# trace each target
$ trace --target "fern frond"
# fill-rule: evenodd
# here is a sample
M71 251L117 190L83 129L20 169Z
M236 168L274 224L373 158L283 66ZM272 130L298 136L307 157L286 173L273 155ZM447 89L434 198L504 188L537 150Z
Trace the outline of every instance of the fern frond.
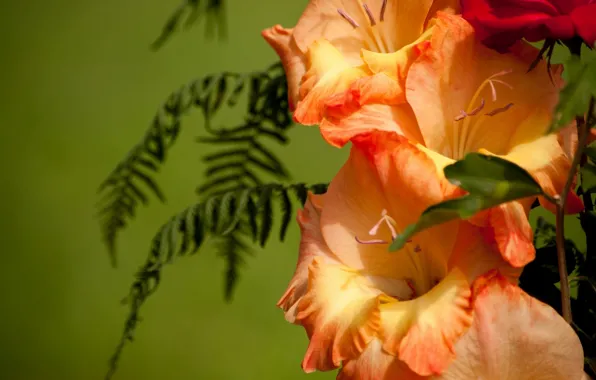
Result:
M283 131L292 123L287 110L287 102L278 104L273 112L263 110L250 102L247 110L248 116L252 121L235 128L215 130L211 127L211 121L224 106L231 107L236 105L240 94L246 90L250 98L258 102L260 98L272 96L268 92L280 92L278 87L286 83L279 80L283 73L278 63L265 70L248 73L225 72L206 76L190 82L171 94L157 112L150 127L141 141L137 143L99 187L101 200L98 206L103 239L107 246L113 265L116 266L116 241L118 234L134 216L139 203L146 205L149 201L147 190L156 196L160 201L165 202L165 197L152 176L166 160L169 150L178 137L181 127L181 118L193 109L198 108L203 114L205 121L205 127L210 136L205 141L233 146L238 151L237 143L247 145L246 151L236 152L236 157L247 164L245 168L240 162L217 169L212 168L208 175L219 175L203 188L202 192L221 190L222 186L244 177L240 184L253 185L262 183L252 168L259 167L280 179L288 177L285 169L273 154L263 147L259 139L263 135L270 135L271 131L262 132L265 123L275 114L285 114L285 118L278 115L274 117L285 122L278 129L276 139L286 141ZM212 158L214 165L222 165L221 159L227 158L231 155L220 152ZM253 150L265 155L264 159L256 156Z
M287 185L272 183L255 187L238 189L211 197L202 202L192 205L173 217L159 229L152 241L150 252L145 263L138 272L125 302L129 305L129 312L120 341L110 361L110 367L105 379L110 380L115 371L126 342L133 340L135 331L140 320L140 308L159 286L164 265L173 263L175 258L196 253L203 245L207 236L214 237L219 253L226 261L224 294L227 300L231 299L239 273L239 268L244 261L243 257L252 252L246 240L247 236L258 237L261 245L265 243L273 228L274 201L280 198L283 222L280 228L280 236L284 236L292 206L290 195L303 205L305 197L298 196L309 192L320 193L326 191L327 184L308 185L302 183Z
M206 30L206 37L212 37L216 29L220 38L225 36L226 32L226 27L224 9L224 0L183 0L170 16L162 28L161 34L157 38L151 45L151 49L155 51L162 47L177 29L182 22L185 15L187 16L184 25L185 29L189 29L201 16L205 16L207 21Z

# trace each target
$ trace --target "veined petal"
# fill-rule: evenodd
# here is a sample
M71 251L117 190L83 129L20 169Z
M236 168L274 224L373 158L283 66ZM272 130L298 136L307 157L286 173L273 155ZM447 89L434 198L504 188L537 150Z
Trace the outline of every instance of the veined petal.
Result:
M517 284L523 268L511 266L503 257L490 240L485 239L486 228L476 226L466 221L462 221L459 226L458 234L454 248L448 264L449 268L458 268L465 275L468 282L471 283L476 280L479 276L484 274L493 269L497 269L513 284Z
M327 258L328 260L338 262L337 258L328 248L321 234L320 217L321 210L323 203L323 196L309 193L304 209L297 212L297 219L301 232L301 239L300 243L298 261L294 275L286 291L276 305L284 310L287 322L295 323L298 303L307 291L308 277L308 269L314 258L317 257Z
M531 206L533 199L525 199L523 200L508 202L492 208L476 216L472 221L476 221L484 215L487 217L488 229L483 232L488 241L494 241L498 250L506 261L511 265L518 268L522 267L534 260L535 256L535 248L533 244L533 231L528 219Z
M374 339L369 344L366 349L357 359L346 361L337 376L337 380L392 380L396 379L403 380L423 380L425 378L410 370L408 366L394 356L387 353L382 349L382 344L378 339Z
M383 0L311 0L295 28L296 43L304 53L314 41L322 37L332 42L345 55L353 62L359 62L360 49L387 53L394 52L417 39L424 30L431 9L436 12L437 8L433 6L433 0L388 0L382 13ZM339 14L338 10L342 11L354 21L356 26L347 21ZM454 6L453 1L439 1L440 5L449 6ZM364 3L368 7L370 14L365 10Z
M453 347L456 342L466 331L472 322L472 314L470 306L471 289L465 275L458 269L454 269L444 279L429 292L411 301L400 302L390 301L381 305L382 339L384 343L383 347L387 352L397 356L419 375L426 376L440 373L447 368L455 356Z
M371 274L393 278L410 278L419 272L420 293L430 286L421 282L428 282L435 278L442 278L446 273L446 264L455 240L456 223L448 223L420 233L405 247L403 252L388 252L388 244L359 244L355 238L370 239L369 232L379 219L384 209L392 219L396 234L408 225L415 222L425 208L450 196L450 191L457 188L440 178L433 163L405 138L393 133L377 131L354 138L350 158L331 183L325 197L325 206L321 214L323 236L330 249L337 254L343 264L356 269L364 269ZM375 232L375 238L389 243L392 239L390 228L383 226ZM416 253L417 248L425 254Z
M527 46L517 46L511 54L499 54L482 46L476 38L472 28L462 17L440 13L435 24L430 44L423 45L420 57L411 65L406 82L406 96L416 115L426 147L451 158L461 158L467 153L483 148L498 154L505 154L514 146L510 137L523 130L525 139L537 139L544 134L549 125L553 109L557 102L558 88L552 84L543 62L537 70L527 73L527 68L532 61ZM557 65L552 76L556 79L560 70Z
M305 58L304 54L299 50L292 36L293 29L288 29L284 28L280 25L276 25L263 31L262 36L276 52L280 58L286 75L288 86L289 107L292 112L295 108L298 100L298 92L300 83L306 71Z
M356 136L364 134L377 130L392 132L406 137L415 142L422 139L413 113L409 105L393 106L378 104L374 104L361 106L361 100L357 97L338 99L338 105L330 104L327 109L326 117L319 126L323 138L330 144L337 147L342 147ZM383 86L374 86L378 91ZM373 79L366 84L374 84Z
M307 56L308 64L308 69L303 78L299 91L300 100L297 105L293 120L305 125L318 124L322 120L325 104L331 96L346 91L355 80L371 74L365 66L351 66L344 57L329 41L322 39L314 42L310 45Z
M509 282L495 270L475 281L474 288L474 323L467 333L455 346L458 358L443 375L437 378L443 380L476 380L480 378L488 380L554 380L581 379L583 375L583 352L581 343L571 327L549 306L533 298Z
M434 29L430 27L414 40L395 52L389 53L382 53L363 49L361 52L362 59L374 74L383 73L392 79L399 81L400 86L403 86L406 75L412 61L417 58L420 52L419 46L422 42L430 40Z
M514 147L503 158L515 163L528 171L540 185L547 194L554 196L560 193L564 186L571 167L570 158L562 148L557 135L548 135L532 141L516 143ZM582 211L584 206L582 201L572 190L567 198L566 213L576 213ZM541 197L540 200L542 205L554 212L554 205L547 201Z
M328 264L315 257L309 268L309 281L307 294L299 301L297 320L304 326L310 338L310 342L302 366L306 372L312 372L316 370L330 370L339 366L343 360L356 359L374 337L380 325L379 304L378 297L379 291L370 286L367 280L356 271L345 266Z

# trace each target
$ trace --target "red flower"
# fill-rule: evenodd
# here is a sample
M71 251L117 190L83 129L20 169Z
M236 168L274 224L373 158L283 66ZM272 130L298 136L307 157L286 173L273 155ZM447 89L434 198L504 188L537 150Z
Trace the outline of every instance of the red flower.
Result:
M543 40L548 38L566 40L579 35L589 46L593 46L596 39L596 0L461 0L463 16L474 26L478 35L487 46L503 52L518 40L524 38L532 42Z

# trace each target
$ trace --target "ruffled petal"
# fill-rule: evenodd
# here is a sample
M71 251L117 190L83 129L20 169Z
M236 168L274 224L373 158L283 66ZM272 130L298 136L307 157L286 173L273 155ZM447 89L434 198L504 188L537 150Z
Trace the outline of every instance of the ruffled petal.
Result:
M323 196L319 195L309 194L303 210L297 211L297 219L301 232L301 239L300 243L298 261L294 275L286 291L276 305L284 310L286 319L289 322L294 323L296 318L296 310L298 303L307 291L308 277L308 269L312 261L316 257L322 257L337 262L337 259L327 246L321 234L320 219L320 215L323 202Z
M360 98L354 97L348 100L340 100L341 105L337 107L333 106L327 108L328 112L325 119L320 125L320 130L323 137L329 144L338 147L342 147L356 136L366 134L372 131L377 130L393 132L401 135L415 142L421 141L422 137L419 130L413 113L409 105L393 106L378 104L361 106ZM346 107L346 104L352 104L353 108ZM372 80L367 84L372 84ZM377 89L382 88L380 85Z
M322 39L314 42L310 45L307 56L308 69L303 78L299 91L299 101L293 116L296 122L306 125L318 124L322 119L326 102L334 95L346 91L354 81L371 74L365 66L351 66L338 49L328 41Z
M293 29L288 29L284 28L280 25L276 25L263 31L262 36L276 52L280 58L286 75L288 86L289 108L292 112L295 108L298 100L298 92L300 83L306 71L305 58L304 54L299 50L292 36Z
M378 339L374 339L367 347L365 351L356 359L345 362L337 377L337 380L392 380L396 379L403 380L423 380L425 378L410 370L408 366L394 356L387 353L382 349L382 344Z
M458 234L454 248L448 264L449 268L458 268L465 275L468 282L471 283L477 279L480 275L484 274L493 269L497 269L513 284L517 284L523 268L511 266L503 257L490 239L486 239L486 228L479 227L463 220L459 226Z
M443 380L475 380L479 379L520 380L554 380L581 379L583 375L583 352L581 343L571 327L549 306L533 298L509 282L495 270L475 281L474 288L474 323L467 333L455 346L457 359L442 376L436 378Z
M390 300L381 305L382 339L384 343L383 347L387 352L397 356L419 375L426 376L443 372L455 357L453 346L456 342L466 331L472 322L472 314L470 306L471 289L465 275L459 269L455 269L429 292L411 301L399 302Z
M310 338L310 342L302 366L306 373L318 370L326 371L336 368L345 360L357 358L367 345L374 337L380 326L380 319L378 295L379 291L371 287L367 280L356 271L344 266L324 263L320 258L315 258L310 265L308 290L306 294L300 301L296 318L298 322L304 326Z

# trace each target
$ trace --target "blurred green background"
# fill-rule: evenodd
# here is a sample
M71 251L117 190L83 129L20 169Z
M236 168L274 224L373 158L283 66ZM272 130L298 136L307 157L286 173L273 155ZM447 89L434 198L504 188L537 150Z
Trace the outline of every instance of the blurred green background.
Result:
M186 119L181 135L158 179L169 201L165 206L154 200L150 208L141 208L134 223L121 235L118 269L112 269L94 217L97 186L144 133L158 107L170 92L198 76L223 70L246 71L263 69L277 58L261 37L259 31L275 24L293 25L307 1L227 0L227 38L222 41L205 39L204 22L176 35L157 53L148 48L180 0L35 1L29 2L2 2L0 13L2 33L2 154L3 170L2 243L3 263L0 267L1 323L1 379L102 379L107 367L107 362L120 337L127 309L118 302L126 295L136 270L145 260L152 236L168 217L197 200L193 190L201 182L204 166L200 161L202 146L192 140L202 133L202 120L197 111ZM223 261L205 246L197 256L182 259L166 269L160 290L147 302L134 344L126 347L116 379L305 379L299 365L308 341L302 328L290 326L275 305L294 271L299 230L293 225L285 246L273 240L267 249L248 259L232 304L223 302ZM326 147L315 128L301 127L290 131L291 143L282 154L295 180L310 183L328 181L341 164L346 152ZM309 379L333 378L333 374L314 374ZM240 107L233 115L223 115L224 120L242 116Z
M157 53L148 47L180 0L108 0L100 2L67 0L35 1L2 3L0 10L2 34L2 133L0 154L4 165L2 219L2 263L0 267L1 317L0 341L2 345L0 363L3 379L101 379L107 368L107 362L120 337L127 309L118 302L126 295L135 271L144 262L152 235L168 217L197 200L193 190L202 180L201 146L192 141L201 132L202 122L197 112L185 119L182 134L158 180L169 200L165 206L154 200L150 208L143 208L119 241L119 267L113 270L100 239L98 223L93 217L97 186L143 134L157 108L170 92L197 76L222 70L243 71L262 69L277 58L258 33L272 24L293 25L307 1L228 0L226 12L228 35L226 41L206 40L202 22L187 32L179 33ZM267 249L248 259L232 304L223 302L223 261L206 247L196 256L182 259L165 269L162 286L141 311L144 319L137 332L135 342L126 347L116 379L332 379L334 374L303 375L299 365L308 343L303 329L289 325L275 306L294 270L298 237L297 226L292 226L285 246L272 240ZM348 153L325 146L315 128L297 127L290 132L291 145L280 151L295 180L310 183L329 181ZM226 121L242 115L240 108L223 117Z

